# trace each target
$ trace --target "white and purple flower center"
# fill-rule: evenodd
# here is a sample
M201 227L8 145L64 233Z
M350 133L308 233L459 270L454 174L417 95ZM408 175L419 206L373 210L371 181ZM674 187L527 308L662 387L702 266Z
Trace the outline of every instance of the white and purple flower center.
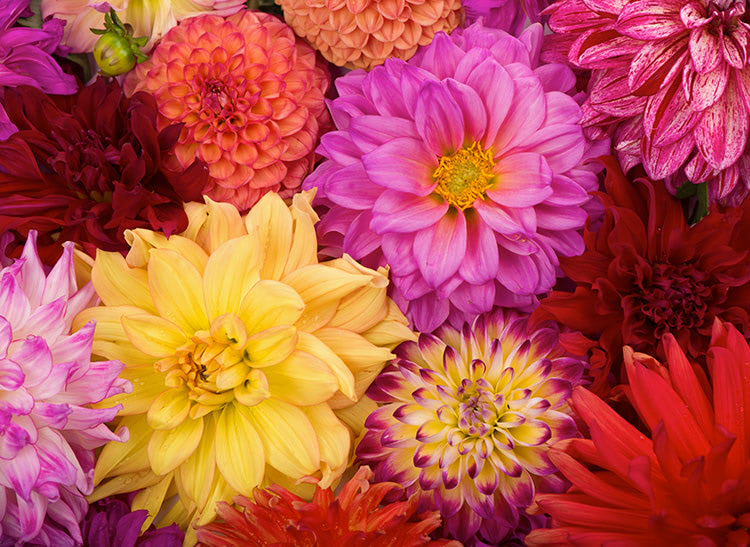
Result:
M437 183L435 192L451 205L459 209L464 210L472 206L475 200L485 197L485 191L493 184L495 177L493 170L495 166L491 149L484 150L479 142L475 142L470 146L461 148L449 156L442 156L439 161L439 165L431 175Z

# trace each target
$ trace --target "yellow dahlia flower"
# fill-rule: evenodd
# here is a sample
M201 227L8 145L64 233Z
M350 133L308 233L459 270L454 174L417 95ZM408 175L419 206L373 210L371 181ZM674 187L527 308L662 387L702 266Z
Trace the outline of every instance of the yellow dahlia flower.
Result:
M436 33L442 31L449 33L460 23L462 15L461 0L274 0L282 8L286 22L292 27L297 35L303 37L329 61L340 66L369 69L384 63L385 59L392 57L407 60L414 55L418 47L429 44Z
M125 232L131 248L127 256L99 251L92 270L92 281L104 305L82 311L75 320L74 329L96 319L93 352L127 364L122 376L134 384L133 392L106 402L124 405L116 426L130 429L130 441L105 446L98 460L94 480L98 486L90 500L138 490L133 509L148 509L146 528L174 493L179 499L158 524L205 524L214 519L216 501L230 501L236 494L251 496L253 488L274 482L289 487L330 487L348 466L353 432L346 424L364 414L352 408L388 360L395 344L414 337L394 303L386 295L387 271L367 269L347 257L318 264L314 224L318 219L310 204L313 193L296 194L288 207L277 194L266 194L244 219L232 205L206 200L206 204L187 204L189 227L182 235L166 238L160 233L141 229ZM187 543L195 541L193 526L187 528Z

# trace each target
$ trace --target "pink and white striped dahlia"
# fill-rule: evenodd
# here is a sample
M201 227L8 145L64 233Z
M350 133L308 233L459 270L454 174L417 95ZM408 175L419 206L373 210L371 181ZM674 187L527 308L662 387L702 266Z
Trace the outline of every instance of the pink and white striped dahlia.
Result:
M548 9L550 26L558 35L550 40L550 59L562 53L576 66L593 70L590 82L590 96L583 106L584 114L582 125L589 128L589 136L612 135L625 170L641 162L652 179L666 178L672 189L686 180L696 183L708 182L711 200L737 205L748 193L750 186L750 155L746 149L750 114L750 72L748 53L750 42L750 14L746 13L746 0L560 0Z
M61 546L81 545L82 539L79 525L87 512L88 504L84 496L93 491L94 449L111 440L126 440L127 431L113 433L103 424L115 417L120 407L94 409L87 406L130 389L130 383L117 377L124 366L117 361L90 362L94 325L90 323L74 334L69 334L73 317L96 300L91 283L78 290L75 278L72 243L65 243L63 255L47 275L36 251L36 232L31 231L20 259L10 262L0 258L0 337L0 545L35 544Z
M393 296L419 331L432 331L449 317L475 316L498 306L531 307L535 302L535 295L549 290L555 282L559 255L581 254L584 245L579 231L587 219L588 192L597 188L596 167L585 167L587 158L596 155L581 132L579 105L566 93L574 88L575 78L570 69L561 64L539 65L543 27L533 24L518 39L500 30L485 28L479 22L450 36L439 32L432 43L408 62L392 59L368 72L354 71L336 81L339 97L329 105L337 130L323 135L318 152L328 159L302 185L306 188L315 187L331 208L319 225L319 235L334 255L342 250L371 266L389 264L395 290Z
M372 413L366 421L366 432L356 451L359 458L373 468L376 482L393 481L403 485L408 496L417 495L424 510L440 509L448 535L469 545L496 545L508 535L523 535L534 524L524 510L531 505L535 491L560 491L564 487L547 455L550 444L578 433L567 403L573 387L578 384L583 372L583 362L566 354L559 345L557 327L544 323L536 330L529 329L526 317L498 309L490 315L481 316L460 331L444 325L434 335L422 334L417 342L405 342L395 350L398 358L378 377L367 393L373 400L385 404Z

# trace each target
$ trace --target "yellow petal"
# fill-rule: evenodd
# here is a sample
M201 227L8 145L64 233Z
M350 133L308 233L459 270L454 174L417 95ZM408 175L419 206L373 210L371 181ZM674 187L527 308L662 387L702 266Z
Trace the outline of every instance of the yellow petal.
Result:
M285 325L293 325L303 313L305 305L299 294L286 284L270 280L261 280L248 291L242 299L239 309L239 315L249 333L253 333L276 326Z
M134 250L138 246L145 255L147 252L146 263L150 260L150 249L167 249L175 251L192 263L195 268L202 274L204 270L208 259L207 253L196 242L184 237L173 235L168 238L162 233L144 229L125 230L124 237Z
M159 513L165 498L168 489L172 482L173 474L170 473L165 476L156 484L137 493L133 499L131 506L131 511L136 511L144 509L147 511L148 515L141 527L141 533L145 532Z
M296 347L298 339L297 328L290 326L278 326L261 331L248 338L248 342L245 348L249 360L252 367L259 368L275 365L288 357Z
M238 211L232 204L216 202L204 195L205 204L187 204L185 208L189 220L188 229L181 235L195 241L210 254L218 248L224 242L247 233Z
M213 484L216 464L214 442L216 431L215 418L211 415L204 418L204 429L202 438L197 448L190 457L175 470L175 481L177 485L180 497L186 504L189 502L199 507L205 506Z
M316 433L309 420L299 408L279 400L272 398L251 407L238 405L237 409L248 419L260 436L263 444L266 460L272 463L278 470L294 479L298 479L315 472L319 468L320 452Z
M374 345L359 334L344 329L334 328L321 328L313 334L335 352L355 374L360 370L375 366L383 367L394 356L389 349Z
M206 309L210 319L226 313L237 313L242 298L260 278L259 269L259 263L262 251L258 239L250 234L227 241L219 246L210 257L204 273L203 281Z
M293 240L282 276L302 267L313 264L317 264L317 238L314 225L318 218L307 199L299 194L295 194L290 210L293 220Z
M326 401L338 390L338 382L336 377L325 363L311 354L301 351L294 351L289 357L280 363L264 369L270 391L273 396L294 405L301 406L316 405Z
M387 283L387 272L386 268L379 268L377 272L363 267L355 262L345 254L345 258L326 263L349 273L360 273L372 275L372 282L341 299L335 314L326 326L342 328L356 332L362 332L375 326L386 317L388 307L387 303L388 299L386 295Z
M348 463L351 445L351 434L347 428L326 404L305 407L301 409L307 416L316 432L319 442L322 477L317 485L321 488L328 488L344 472Z
M345 408L338 409L334 411L337 417L352 430L355 437L358 437L364 429L366 419L378 408L378 404L366 395L363 395L356 404Z
M78 247L74 249L74 254L73 259L76 283L76 286L80 288L91 281L91 273L94 263L94 259Z
M91 495L87 496L87 502L92 503L106 497L120 494L134 492L157 484L164 478L149 470L142 471L120 475L105 482L96 487Z
M174 354L177 348L185 344L187 340L185 333L175 324L161 317L148 314L135 314L121 317L124 331L131 342L136 348L145 353L156 358L163 358Z
M189 333L208 328L209 324L205 311L201 276L197 269L185 258L175 251L163 249L153 249L151 253L151 259L148 266L149 283L154 302L160 315L178 325L184 332Z
M134 306L151 313L157 313L149 289L147 272L142 269L129 267L122 255L116 252L108 252L97 250L96 260L92 269L91 275L94 286L103 303L108 306Z
M294 271L284 277L282 281L292 287L302 297L306 307L304 313L297 323L300 329L310 332L325 325L334 315L340 300L344 297L358 289L367 285L372 281L369 275L353 274L322 264L314 264Z
M117 359L129 366L153 365L154 358L142 352L133 346L123 328L121 320L124 315L143 314L143 309L131 306L101 306L83 310L73 319L72 330L77 331L90 321L95 321L96 325L92 353L107 359Z
M263 250L263 259L261 269L261 278L266 279L279 280L283 273L292 243L292 216L282 199L274 192L270 192L258 201L246 216L245 223L248 233L256 236Z
M216 379L216 385L219 390L227 390L232 389L242 384L245 380L250 370L244 362L242 362L227 368L222 368L218 373Z
M214 483L206 502L193 517L193 522L187 529L183 545L194 545L195 531L196 526L202 526L211 522L216 518L216 506L218 501L224 501L231 504L236 492L226 481L220 473L215 473ZM193 542L190 544L191 538L190 533L191 529L193 532Z
M118 427L127 427L129 434L129 438L125 443L111 442L104 445L96 461L94 477L94 484L98 484L107 477L145 470L150 468L146 452L146 448L151 432L144 415L122 418L118 423Z
M187 418L191 403L189 398L187 389L183 388L174 388L162 392L154 401L149 408L147 414L148 425L156 430L163 430L172 429L178 426Z
M376 345L393 349L399 344L407 340L417 341L417 336L408 326L408 322L395 303L390 298L388 301L388 312L384 320L366 331L361 333L364 338Z
M252 369L242 384L234 388L233 393L235 399L244 406L254 406L270 397L270 391L265 374L259 369Z
M309 353L326 363L332 373L336 376L338 383L338 389L346 396L352 399L348 404L352 403L355 396L355 379L353 374L344 361L330 348L314 335L303 332L299 332L298 349Z
M211 337L216 343L229 345L236 350L243 349L247 342L247 331L243 321L237 316L232 313L228 313L216 317L212 322L210 330ZM227 359L226 355L223 359Z
M253 489L261 483L265 465L265 455L261 439L253 426L236 408L236 404L229 404L224 407L217 423L215 445L217 466L227 482L242 495L251 497Z
M126 416L145 414L157 396L166 389L163 375L154 371L153 366L128 366L121 372L120 377L129 380L133 386L132 392L119 394L92 405L96 408L106 408L120 403L123 407L117 415Z
M192 455L201 439L203 428L203 419L192 419L188 418L174 429L159 431L155 431L152 435L148 445L148 454L152 469L156 474L163 475L173 470Z

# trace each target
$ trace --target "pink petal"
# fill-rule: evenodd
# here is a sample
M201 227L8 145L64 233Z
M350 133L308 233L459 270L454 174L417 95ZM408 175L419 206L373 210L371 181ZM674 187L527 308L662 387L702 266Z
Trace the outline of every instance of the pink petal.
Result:
M408 108L400 91L401 84L398 79L383 68L379 68L369 72L365 78L365 82L363 88L368 98L381 116L400 118L408 118Z
M38 336L30 335L20 343L11 356L12 360L21 365L25 375L25 387L29 388L34 387L45 381L49 377L52 367L52 358L51 353L44 338Z
M590 198L587 192L574 180L568 176L555 174L552 178L550 185L552 189L552 194L544 201L554 205L580 205L590 200Z
M596 28L586 31L577 38L570 47L569 55L570 59L582 67L602 69L622 66L622 58L631 58L642 48L642 42L620 34L610 26L602 28Z
M12 340L12 330L11 325L8 320L1 316L0 317L0 359L4 359L7 355L8 349Z
M482 220L475 211L469 210L465 213L467 225L466 254L458 270L461 277L470 284L479 285L495 278L498 264L497 242L493 232Z
M530 256L525 256L517 255L509 251L502 247L499 248L499 263L497 279L499 283L512 292L522 295L534 294L539 284L539 273L535 263Z
M710 21L710 17L706 17L704 5L698 0L691 0L682 7L680 11L680 18L686 28L691 29L697 28L705 25Z
M545 92L557 91L566 93L575 87L576 79L574 74L570 68L564 65L557 63L550 63L538 67L534 69L535 75L539 78Z
M0 317L4 317L11 325L22 325L26 320L30 313L30 308L28 299L16 279L16 277L11 270L12 266L5 269L0 276L0 292L3 296L0 300Z
M382 250L387 262L391 264L395 275L404 276L414 272L419 268L412 253L413 245L413 235L409 234L387 233L382 235Z
M15 334L18 338L36 333L41 333L51 342L66 331L64 319L67 309L67 296L62 296L38 308L31 314L22 327L16 330Z
M382 187L372 183L361 163L358 163L332 170L325 180L325 187L326 197L339 206L357 210L366 210L371 209L375 201L383 191Z
M693 29L690 34L689 45L691 57L696 71L700 73L707 73L717 68L722 61L722 52L721 41L718 35L706 27L699 27Z
M675 143L660 147L654 146L645 136L641 141L641 152L643 159L643 164L649 177L654 180L662 179L678 170L689 156L695 145L695 141L692 134L688 134Z
M372 218L368 211L365 211L358 215L347 231L345 235L343 246L344 251L356 259L361 259L378 249L382 238L370 229L371 220Z
M449 78L446 82L448 90L456 103L463 114L465 139L469 142L477 142L484 136L487 123L487 115L484 106L480 97L476 91L466 84L461 83Z
M617 20L616 27L617 31L634 39L647 40L663 39L683 31L684 27L679 17L679 12L683 3L677 0L636 0L625 5Z
M124 369L124 365L118 361L97 361L90 364L85 376L77 379L70 380L66 386L65 391L59 393L55 396L54 401L82 405L90 403L96 403L108 397L124 392L132 392L132 387L123 386L116 379L120 372ZM53 368L64 368L58 364Z
M544 126L529 138L519 145L521 149L543 156L550 169L554 172L563 173L578 166L583 158L586 144L580 124L569 124L550 125Z
M583 2L587 8L595 12L599 12L602 14L610 14L616 16L623 11L629 0L583 0Z
M587 218L586 211L578 207L557 207L545 204L541 204L535 208L537 219L537 224L540 229L561 230L578 229L583 228Z
M643 123L643 127L646 137L652 139L653 146L664 146L673 144L689 133L701 118L701 113L692 111L688 105L679 80L674 80L671 85L662 89L655 95L648 98Z
M507 67L509 74L513 77L514 93L513 107L505 118L497 135L492 145L493 151L497 154L509 147L524 141L541 127L546 117L546 103L544 91L538 79L531 72L526 76L527 69L521 65L510 65Z
M32 308L40 306L42 293L46 282L46 277L36 249L37 233L35 230L30 230L21 257L24 263L21 269L21 284Z
M464 312L474 315L486 312L491 310L494 304L496 282L493 280L480 285L468 283L463 283L451 293L450 301L455 307ZM497 266L494 271L496 274Z
M747 62L748 31L739 25L733 32L722 34L723 55L725 60L733 67L739 69L743 68Z
M677 36L662 40L646 43L631 62L628 82L631 92L641 95L652 95L671 82L673 78L679 74L688 56L688 41L686 37Z
M485 200L478 200L474 202L474 207L483 220L495 231L504 234L512 234L529 232L533 233L536 229L535 220L533 230L525 227L521 218L519 210L502 207L491 201ZM533 209L529 209L533 216Z
M415 113L415 121L417 128L429 151L436 156L450 155L463 146L465 133L463 114L445 85L434 81L423 82L418 95Z
M550 185L552 173L544 157L538 153L523 152L500 158L495 168L497 182L485 194L498 204L510 207L529 207L542 202L553 193Z
M402 118L378 116L360 116L352 119L349 125L349 132L353 141L363 153L371 152L379 146L393 139L401 137L409 137L416 140L420 138L413 121Z
M565 34L568 33L573 33L577 34L589 29L593 26L602 24L602 16L595 9L591 8L583 0L573 0L555 4L556 10L551 14L549 22L550 27L553 31ZM618 14L620 10L610 12Z
M589 100L592 107L598 112L618 117L627 117L639 115L645 107L646 97L632 95L628 83L628 67L621 67L594 72Z
M422 274L429 285L436 288L455 274L465 256L467 235L466 228L466 220L463 212L450 208L447 213L434 225L420 231L416 234L414 242L414 254Z
M691 110L702 111L713 105L720 99L726 88L729 77L730 68L728 64L722 63L713 70L702 74L695 71L690 64L686 65L683 74L683 84L684 94Z
M31 445L26 445L18 452L14 458L3 462L3 471L8 481L18 497L19 509L22 500L30 501L32 488L35 484L40 471L40 463L35 448Z
M436 184L432 176L433 171L437 168L438 158L426 150L423 143L415 139L401 137L390 141L382 145L375 150L362 156L362 161L369 179L377 185L402 192L406 192L419 196L426 196L432 192Z
M514 88L513 81L507 71L493 59L487 59L475 68L466 79L466 84L472 87L480 97L485 107L487 118L484 140L485 144L494 143L500 129L514 100Z
M748 133L748 112L737 87L732 80L728 86L721 100L705 111L694 132L697 148L714 169L725 169L736 161L745 149Z
M450 310L449 300L443 299L439 299L433 294L413 300L409 302L408 316L412 322L415 329L421 332L429 333L433 331L446 321Z
M47 304L58 298L63 297L67 298L76 292L77 288L73 263L74 246L71 242L66 242L61 256L48 275L41 299L41 304Z
M433 196L420 197L392 190L388 190L381 195L376 202L373 209L373 219L370 227L379 234L390 232L407 233L414 232L433 225L441 219L448 209L449 205L439 197Z
M419 66L433 73L441 80L453 77L457 66L464 54L464 51L454 43L448 35L444 33L437 33L434 38L429 48L425 48L424 55L419 62Z

